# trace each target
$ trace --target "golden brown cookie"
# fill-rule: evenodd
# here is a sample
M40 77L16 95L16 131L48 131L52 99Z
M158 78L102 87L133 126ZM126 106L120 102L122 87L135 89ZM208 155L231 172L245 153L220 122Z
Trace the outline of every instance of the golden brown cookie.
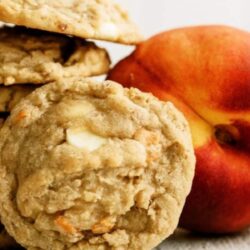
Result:
M91 80L65 79L39 88L26 97L16 106L0 131L0 213L3 223L8 231L21 244L30 249L77 250L148 250L153 248L173 232L176 227L185 200L190 190L194 172L195 159L188 125L182 114L170 103L164 103L149 94L143 93L136 89L125 89L121 85L108 81L102 83Z
M33 28L71 35L83 38L92 39L105 40L128 44L135 44L141 41L141 37L135 25L131 21L126 12L112 0L66 0L68 1L60 0L55 1L45 0L0 0L0 20L18 25L22 25Z
M76 76L82 77L99 75L108 72L110 61L107 52L103 49L99 48L92 43L58 34L19 27L5 27L0 29L0 84L10 85L23 83L42 84L61 78Z

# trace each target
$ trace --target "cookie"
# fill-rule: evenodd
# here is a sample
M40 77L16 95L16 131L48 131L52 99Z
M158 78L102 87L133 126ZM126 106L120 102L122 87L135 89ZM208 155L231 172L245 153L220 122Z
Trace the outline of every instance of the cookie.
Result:
M136 27L131 21L126 12L118 5L111 0L70 0L66 1L62 0L53 1L47 0L0 0L0 20L18 25L26 26L32 28L44 30L71 35L83 38L103 40L128 44L135 44L141 41L142 38Z
M1 117L1 113L5 113L10 112L13 107L24 97L30 93L39 86L35 85L31 85L33 84L27 85L28 84L24 85L20 85L4 86L0 86L0 115Z
M0 215L7 230L17 241L28 249L79 250L148 250L153 248L173 232L176 227L185 200L190 190L194 172L195 159L188 125L182 114L170 103L164 103L149 94L143 93L136 89L126 89L116 83L108 81L102 83L87 79L67 79L42 86L23 99L12 111L0 132Z
M5 27L0 29L0 84L10 85L23 83L42 84L61 78L76 76L82 77L99 75L108 72L110 61L107 52L103 49L99 48L92 43L58 34L47 32L34 30L21 27Z

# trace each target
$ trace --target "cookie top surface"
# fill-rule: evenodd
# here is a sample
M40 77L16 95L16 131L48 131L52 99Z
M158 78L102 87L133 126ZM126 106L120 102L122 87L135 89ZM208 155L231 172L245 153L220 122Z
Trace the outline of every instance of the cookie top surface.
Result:
M43 84L60 78L76 76L82 77L98 75L106 73L108 71L110 62L107 52L103 49L99 48L92 43L58 34L48 32L29 29L22 27L5 27L0 29L0 84L4 84L6 85L27 83L38 84Z
M15 105L24 97L30 93L36 88L40 85L13 85L11 86L0 86L0 113L4 112L10 112Z
M141 41L141 37L135 25L132 23L127 14L122 8L111 0L59 0L55 1L45 0L0 0L0 20L7 22L32 28L67 34L83 38L92 39L105 40L128 44L135 44Z
M110 81L101 83L88 79L65 79L67 80L49 84L35 90L15 107L0 132L0 211L2 221L10 234L25 247L31 249L46 249L61 250L65 249L114 250L148 250L153 248L173 232L176 227L186 197L190 191L194 170L194 155L188 125L182 114L177 111L171 103L164 103L149 94L143 93L136 89L124 89L120 85Z

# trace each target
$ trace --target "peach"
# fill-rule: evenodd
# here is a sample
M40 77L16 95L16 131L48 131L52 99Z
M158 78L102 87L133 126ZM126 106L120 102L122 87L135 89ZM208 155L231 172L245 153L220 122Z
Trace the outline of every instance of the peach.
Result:
M190 124L197 160L196 171L192 190L185 205L180 221L180 226L193 231L216 233L226 233L238 231L250 226L250 33L234 28L223 26L199 26L183 28L165 32L157 35L139 45L132 54L117 64L110 72L108 78L119 82L128 87L136 87L144 91L151 92L163 100L170 100L184 113Z

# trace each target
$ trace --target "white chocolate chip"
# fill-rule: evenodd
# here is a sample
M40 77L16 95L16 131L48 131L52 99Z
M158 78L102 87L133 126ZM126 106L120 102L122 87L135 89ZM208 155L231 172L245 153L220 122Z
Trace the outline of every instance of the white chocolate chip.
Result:
M107 139L105 138L94 134L89 131L82 129L68 129L66 133L66 139L69 144L76 147L80 149L86 149L90 151L93 151L99 148L99 147L107 142Z
M100 33L111 38L116 38L118 35L118 31L116 26L112 23L106 22L108 23L104 23L100 26L99 30L99 34Z

